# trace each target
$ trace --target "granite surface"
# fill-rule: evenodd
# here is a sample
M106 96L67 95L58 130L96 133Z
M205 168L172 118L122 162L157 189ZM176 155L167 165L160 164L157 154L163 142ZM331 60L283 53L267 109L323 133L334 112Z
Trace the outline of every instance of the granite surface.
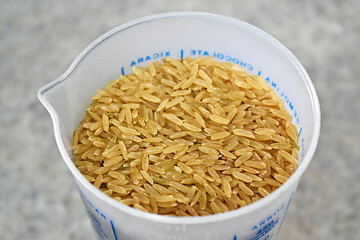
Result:
M301 180L281 232L280 239L360 239L360 163L360 96L360 51L360 2L356 0L348 1L236 1L193 1L189 0L175 1L147 1L143 0L127 1L94 1L84 0L62 1L12 1L0 0L0 170L0 239L34 239L38 240L59 239L95 239L70 173L61 158L54 139L52 122L47 112L37 99L36 92L38 88L56 78L66 70L76 56L93 40L113 27L143 16L160 12L190 10L213 12L239 18L265 30L277 38L295 54L307 70L315 86L320 100L322 115L322 128L318 147L312 162Z

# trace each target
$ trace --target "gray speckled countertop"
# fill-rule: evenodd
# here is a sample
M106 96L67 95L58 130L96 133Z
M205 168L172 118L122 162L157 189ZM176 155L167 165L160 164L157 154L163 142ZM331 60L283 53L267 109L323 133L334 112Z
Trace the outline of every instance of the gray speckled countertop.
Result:
M360 53L360 1L246 1L189 1L147 1L143 0L129 1L89 1L85 0L67 1L12 1L0 0L0 161L0 239L95 239L71 176L60 156L54 138L51 119L35 95L38 88L56 78L66 70L76 56L94 39L116 26L145 15L169 11L192 10L214 12L239 18L265 30L277 38L295 54L305 67L312 79L319 96L322 113L322 128L318 148L311 164L301 180L281 232L280 239L360 239L360 196L359 191L360 173L360 97Z

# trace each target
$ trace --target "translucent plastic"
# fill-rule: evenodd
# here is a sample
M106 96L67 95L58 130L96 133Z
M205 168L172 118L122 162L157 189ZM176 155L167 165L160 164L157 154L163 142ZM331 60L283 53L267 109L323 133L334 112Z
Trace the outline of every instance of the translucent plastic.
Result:
M268 34L249 24L232 18L212 14L192 12L182 12L178 13L169 13L146 17L118 27L103 35L86 48L63 75L38 91L38 97L52 117L57 145L66 164L73 175L77 187L95 231L99 239L170 240L185 240L200 239L205 240L277 239L284 218L300 178L312 159L318 140L320 128L320 108L316 93L308 75L294 55L279 42ZM222 214L199 217L172 217L146 213L124 205L102 193L86 180L73 164L71 147L72 133L82 119L96 89L102 88L111 80L117 78L120 73L129 75L133 66L145 66L151 61L158 61L162 58L168 56L179 59L188 56L195 57L203 56L213 56L216 61L229 61L244 67L251 73L263 76L284 101L287 109L293 117L293 122L299 131L300 147L300 155L299 167L286 183L268 196L248 206Z

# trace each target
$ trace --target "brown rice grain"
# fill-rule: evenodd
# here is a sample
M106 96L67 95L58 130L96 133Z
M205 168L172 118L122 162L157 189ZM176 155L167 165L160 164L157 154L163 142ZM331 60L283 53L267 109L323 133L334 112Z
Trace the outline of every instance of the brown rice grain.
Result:
M249 159L253 154L250 152L245 153L244 155L242 155L237 159L236 159L235 163L235 167L238 167L239 166Z
M238 184L239 188L247 195L249 196L253 196L254 195L253 191L242 182L240 181Z
M240 136L241 136L254 139L255 137L251 131L240 129L234 129L233 132L235 135Z
M121 156L116 156L118 157L109 158L111 159L104 160L103 165L105 167L110 167L116 164L121 162L123 159L123 157Z
M215 133L211 135L211 140L217 140L225 138L231 135L230 134L229 132L217 132L219 133Z
M171 187L182 192L187 193L190 191L190 188L177 182L173 181L172 180L169 184Z
M147 180L150 184L154 184L154 182L150 175L146 172L144 170L140 170L141 175L143 176L145 180Z
M254 174L258 174L261 172L253 168L246 166L244 164L240 166L240 169L247 172Z
M170 121L176 124L177 125L181 126L182 124L183 126L183 122L178 117L173 114L164 114L164 117Z
M201 191L199 198L199 206L201 210L203 210L207 207L206 206L207 197L204 191Z
M183 144L177 144L170 146L164 149L163 148L163 153L171 153L179 151L184 148L185 145Z
M252 178L245 174L237 172L234 171L232 174L234 177L245 182L252 182L253 180Z
M264 197L265 197L270 194L265 188L261 187L258 188L260 194Z
M288 179L284 176L280 174L274 174L274 178L278 181L282 183L285 183L287 180Z
M290 149L291 147L291 145L287 143L274 143L270 145L272 147L270 148L277 149Z
M222 183L222 187L224 192L226 196L226 197L230 198L232 193L231 191L231 187L229 181L225 179L225 181L223 178Z
M221 210L220 209L214 201L213 200L210 204L210 206L212 210L215 214L220 213L221 213Z
M287 152L283 150L279 150L280 155L290 162L292 164L296 164L297 162L296 158Z
M266 169L266 165L267 166L264 162L261 161L258 161L248 160L249 161L245 161L244 164L245 165L249 167L260 169Z
M120 180L125 180L125 175L124 175L121 173L117 171L109 171L107 174L112 177Z

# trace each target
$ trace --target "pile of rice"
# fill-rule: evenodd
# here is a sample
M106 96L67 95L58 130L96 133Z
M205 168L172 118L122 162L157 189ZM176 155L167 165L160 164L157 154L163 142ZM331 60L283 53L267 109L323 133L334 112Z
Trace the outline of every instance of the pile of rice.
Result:
M186 58L180 61L169 57L159 62L150 63L146 68L133 68L134 73L126 76L120 75L118 79L112 81L101 90L97 90L83 120L79 125L73 136L74 163L83 175L99 190L122 203L147 212L175 216L197 216L221 213L242 207L265 197L283 184L297 168L298 150L298 133L296 128L291 122L291 117L285 109L282 101L270 87L264 79L255 75L251 76L240 66L229 63L220 63L208 58L201 57L196 59Z

